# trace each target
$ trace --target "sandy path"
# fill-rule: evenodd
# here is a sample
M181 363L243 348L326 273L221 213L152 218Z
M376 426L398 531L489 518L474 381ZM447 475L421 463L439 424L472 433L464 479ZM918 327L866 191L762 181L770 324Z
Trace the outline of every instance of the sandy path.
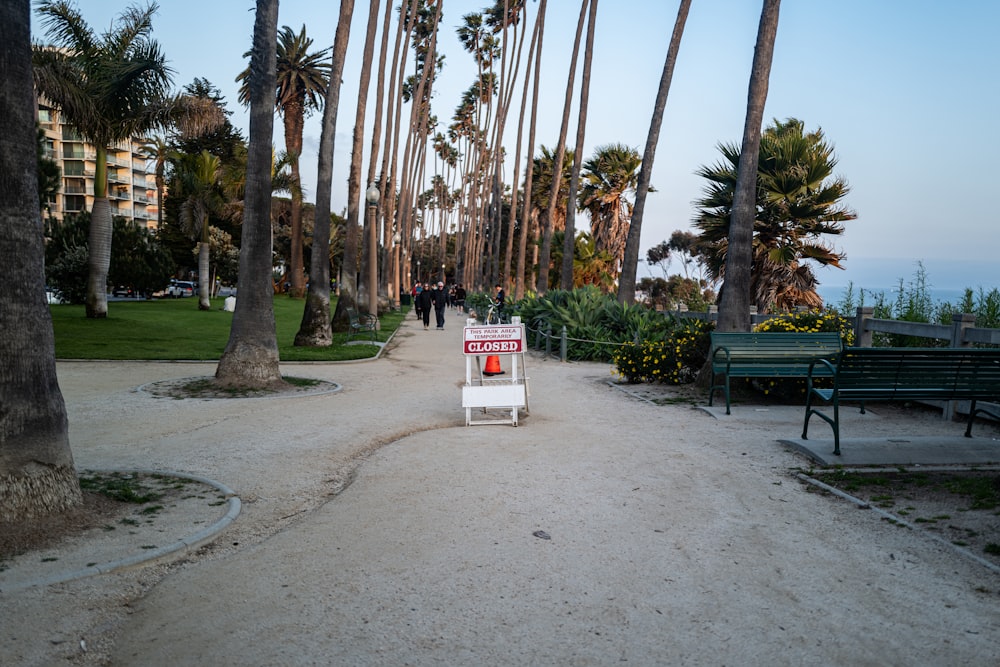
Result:
M407 326L386 358L373 364L294 367L286 373L328 379L344 385L339 394L286 400L158 401L131 390L146 381L211 373L212 366L164 364L60 364L60 378L70 406L74 451L79 467L161 467L215 478L236 490L246 503L244 514L211 548L183 563L28 591L3 600L2 664L58 664L58 656L74 656L83 664L387 664L715 664L988 665L1000 662L1000 578L910 532L888 526L869 513L805 491L787 472L804 462L777 445L774 424L717 420L684 406L651 406L607 387L608 366L529 360L532 411L519 427L464 427L458 387L464 375L456 316L444 333ZM371 451L352 484L331 502L356 457Z

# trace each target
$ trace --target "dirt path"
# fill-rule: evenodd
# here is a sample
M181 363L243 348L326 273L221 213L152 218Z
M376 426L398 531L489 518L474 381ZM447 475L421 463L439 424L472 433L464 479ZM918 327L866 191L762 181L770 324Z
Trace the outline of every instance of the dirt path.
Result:
M805 463L778 445L775 424L716 420L685 405L652 406L607 386L607 365L566 364L529 357L531 412L518 427L465 427L458 390L464 374L456 316L444 332L406 327L382 360L369 364L294 367L285 372L335 381L344 388L338 394L282 400L180 401L153 399L134 390L144 382L210 373L209 366L170 364L60 364L60 379L70 407L71 434L78 467L151 467L203 475L232 487L244 501L244 512L217 542L185 561L1 596L0 664L408 664L720 664L985 665L1000 662L1000 578L908 530L892 527L869 513L809 492L789 472Z

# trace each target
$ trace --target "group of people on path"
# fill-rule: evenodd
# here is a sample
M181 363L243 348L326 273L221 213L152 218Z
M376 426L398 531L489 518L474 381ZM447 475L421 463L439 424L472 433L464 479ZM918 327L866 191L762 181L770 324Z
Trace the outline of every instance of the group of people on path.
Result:
M425 330L429 329L431 309L435 312L436 329L443 330L445 322L445 311L448 306L454 306L461 311L464 307L466 292L461 284L452 286L450 290L445 288L444 282L435 283L431 282L426 284L417 281L411 290L416 314L418 319L422 319Z

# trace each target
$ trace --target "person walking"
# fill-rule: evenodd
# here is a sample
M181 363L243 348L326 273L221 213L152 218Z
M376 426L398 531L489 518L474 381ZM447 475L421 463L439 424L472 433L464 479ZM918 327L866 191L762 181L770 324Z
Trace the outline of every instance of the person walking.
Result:
M415 314L418 320L422 318L421 295L423 291L423 286L418 280L413 287L413 298Z
M461 283L456 286L454 302L459 315L463 314L465 303L466 291Z
M418 292L416 297L417 301L417 306L418 312L422 318L425 331L429 328L430 315L433 305L432 292L429 285L423 289L418 288Z
M438 330L443 330L445 321L445 312L448 300L444 282L438 282L436 288L433 292L433 301L437 327Z

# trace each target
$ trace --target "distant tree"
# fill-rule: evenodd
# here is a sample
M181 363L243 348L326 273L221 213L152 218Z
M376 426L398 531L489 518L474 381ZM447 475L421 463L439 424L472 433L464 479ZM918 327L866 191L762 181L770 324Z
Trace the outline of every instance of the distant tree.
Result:
M174 271L175 266L170 255L159 243L155 235L151 234L146 228L120 217L115 217L113 224L112 252L109 273L109 284L132 287L138 294L148 296L153 292L163 289L168 283Z
M141 9L133 6L124 11L111 28L100 34L94 32L74 5L67 0L41 0L36 4L41 23L52 44L36 46L34 52L35 85L42 94L58 106L67 119L96 150L93 217L89 242L90 258L86 314L90 319L107 317L106 285L111 251L112 215L107 194L107 147L118 141L132 139L165 122L166 95L171 73L159 45L152 37L152 17L159 7L154 2Z
M159 240L143 227L116 216L113 221L112 251L108 279L110 285L131 286L141 293L147 294L161 289L166 285L174 270L174 262ZM86 300L86 281L88 273L88 239L91 214L84 212L77 215L69 216L62 222L49 220L46 228L45 267L47 285L55 289L63 301L80 305Z
M182 228L192 240L197 241L198 255L199 310L210 310L211 283L210 262L210 224L211 216L221 209L222 201L219 182L220 174L220 159L204 150L199 155L182 155L178 165L179 178L183 188L183 202L180 207L179 220Z
M659 266L665 279L669 274L668 270L673 258L672 251L667 241L662 241L658 244L648 249L646 259L648 266Z
M617 280L623 256L633 209L632 197L634 197L641 160L636 149L620 144L609 144L595 149L594 156L584 163L583 184L579 192L580 206L589 212L592 232L598 249L609 253L613 259L612 279Z

